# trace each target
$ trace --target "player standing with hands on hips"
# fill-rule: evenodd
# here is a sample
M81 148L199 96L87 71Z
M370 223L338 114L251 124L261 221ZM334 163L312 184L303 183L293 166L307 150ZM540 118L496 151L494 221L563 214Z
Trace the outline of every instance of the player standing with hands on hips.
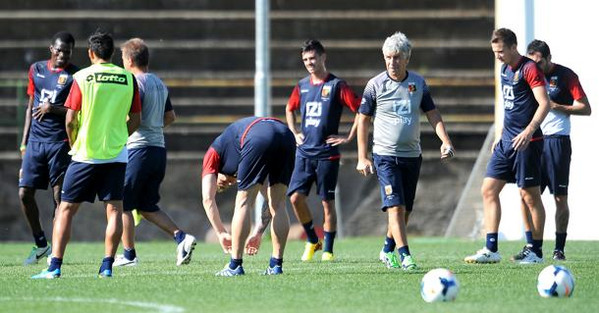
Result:
M359 109L358 126L358 161L356 169L364 176L374 173L375 168L379 181L382 199L382 210L388 213L388 226L387 237L379 258L390 268L401 268L407 271L418 269L409 249L406 231L406 225L413 206L422 159L420 143L420 111L424 113L442 143L440 148L442 161L454 157L454 149L440 114L434 103L427 85L423 77L407 69L411 54L411 43L403 33L397 32L385 40L382 49L386 70L373 78L367 83ZM374 163L367 157L369 128L372 119L374 127L373 142L373 155ZM400 257L399 262L394 251L396 246Z

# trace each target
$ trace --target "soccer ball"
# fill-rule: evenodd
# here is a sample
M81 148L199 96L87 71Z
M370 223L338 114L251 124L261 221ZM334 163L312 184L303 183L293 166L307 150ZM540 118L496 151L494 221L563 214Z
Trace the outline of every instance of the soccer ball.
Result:
M538 276L537 290L540 296L548 298L549 297L570 297L574 289L575 285L574 277L566 267L558 265L550 265L543 269Z
M425 274L421 281L421 295L424 301L428 302L449 301L455 300L459 290L459 282L456 276L450 270L442 268L438 268L432 270Z

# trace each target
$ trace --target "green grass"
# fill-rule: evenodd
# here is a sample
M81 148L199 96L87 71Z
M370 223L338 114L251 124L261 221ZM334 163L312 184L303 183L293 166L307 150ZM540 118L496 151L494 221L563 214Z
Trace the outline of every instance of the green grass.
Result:
M351 238L337 241L336 248L337 262L329 264L317 262L306 264L299 261L303 246L303 242L293 241L288 244L284 266L285 274L278 277L267 277L260 275L267 265L269 256L268 241L263 242L263 249L258 256L248 257L244 260L245 276L229 278L214 277L214 273L223 267L227 258L216 244L198 244L191 265L180 267L174 265L174 242L139 242L137 248L141 261L139 267L115 268L113 279L97 279L96 275L103 252L103 243L72 243L68 248L62 278L54 280L33 280L28 278L43 269L44 265L25 267L20 264L30 249L30 244L5 243L0 246L0 312L116 312L394 312L577 312L597 312L599 305L599 244L595 242L568 242L567 251L568 262L560 262L572 271L576 279L576 287L573 296L567 299L545 299L538 296L536 289L536 277L542 268L555 262L548 260L545 264L521 266L505 260L522 247L521 242L501 242L500 246L504 259L501 263L492 265L474 265L462 263L462 259L482 246L482 241L449 240L433 238L412 238L410 248L422 270L412 273L388 270L377 260L382 238ZM438 267L453 269L460 281L461 287L457 300L451 303L424 303L419 294L419 281L426 271ZM544 247L548 257L554 242L548 241Z

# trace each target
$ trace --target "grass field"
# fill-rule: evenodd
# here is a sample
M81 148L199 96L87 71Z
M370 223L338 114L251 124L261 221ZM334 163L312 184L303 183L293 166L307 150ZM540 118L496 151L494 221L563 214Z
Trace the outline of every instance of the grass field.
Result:
M541 269L555 262L549 261L542 265L521 266L505 260L520 249L521 242L501 242L500 246L504 259L501 263L492 265L474 265L462 263L462 259L482 246L482 242L428 238L412 238L410 248L422 270L412 273L389 270L377 260L382 238L351 238L337 241L336 248L337 261L329 264L317 262L306 264L299 261L303 246L303 242L293 241L288 244L284 266L285 274L277 277L268 277L260 275L265 268L270 254L266 240L259 255L244 259L245 276L229 278L214 277L214 273L223 267L227 258L216 244L198 244L191 265L176 268L174 262L174 242L140 242L137 247L140 265L136 267L115 268L113 279L97 279L96 275L103 252L103 243L74 243L69 245L61 279L52 280L33 280L28 278L43 269L44 265L24 267L20 264L30 248L30 244L16 243L3 243L0 247L0 312L116 312L396 312L577 312L599 312L599 244L595 242L568 242L567 251L568 261L560 262L572 271L576 279L576 287L572 297L565 299L544 299L537 295L536 278ZM446 267L455 272L462 286L456 301L451 303L424 303L419 294L419 281L426 271L438 267ZM550 241L545 244L546 257L554 244Z

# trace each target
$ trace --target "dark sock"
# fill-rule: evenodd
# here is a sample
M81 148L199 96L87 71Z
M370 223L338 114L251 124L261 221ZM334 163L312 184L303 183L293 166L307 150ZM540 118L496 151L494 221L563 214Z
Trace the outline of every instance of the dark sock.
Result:
M532 246L531 249L537 256L541 258L543 257L542 248L543 243L543 239L539 240L533 240Z
M283 259L278 259L274 257L271 257L269 262L269 266L270 268L274 268L276 266L280 266L281 268L283 261Z
M230 269L235 270L237 267L242 266L243 260L241 259L235 259L231 258L230 260L229 267Z
M409 246L405 245L407 246L403 246L399 248L398 249L398 253L400 257L400 259L402 262L405 257L410 255Z
M324 252L326 252L333 253L333 249L334 241L336 234L336 232L326 232L325 230L324 235Z
M187 234L183 231L180 230L176 232L174 236L174 239L177 244L180 244L184 239L186 235Z
M136 251L133 247L133 249L124 249L124 257L128 260L134 260L136 257Z
M47 246L48 244L47 239L44 232L42 230L41 232L37 234L33 234L34 240L37 247L42 248Z
M318 237L314 229L313 222L314 221L310 221L302 225L306 233L308 242L315 244L318 242Z
M555 250L564 251L566 241L567 233L557 233L556 231L556 235Z
M103 257L102 263L100 268L99 273L101 273L106 270L112 270L112 266L114 262L114 258L112 257L105 257L104 259Z
M52 257L51 260L50 266L48 267L48 271L50 272L61 268L62 262L63 260L58 258Z
M487 233L486 238L486 248L492 252L497 252L498 250L498 242L497 244L498 237L498 233Z
M532 245L533 243L532 231L525 231L525 236L527 244L528 245Z
M384 244L383 251L386 253L392 252L394 251L396 247L396 243L393 238L386 237Z

